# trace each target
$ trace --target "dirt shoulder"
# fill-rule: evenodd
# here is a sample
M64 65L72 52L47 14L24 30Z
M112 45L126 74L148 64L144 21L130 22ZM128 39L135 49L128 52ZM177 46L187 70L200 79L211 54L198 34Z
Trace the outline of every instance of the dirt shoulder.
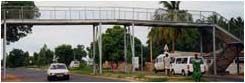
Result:
M13 74L7 74L6 80L5 78L4 80L2 75L1 77L1 81L4 82L20 82L21 81L18 77Z

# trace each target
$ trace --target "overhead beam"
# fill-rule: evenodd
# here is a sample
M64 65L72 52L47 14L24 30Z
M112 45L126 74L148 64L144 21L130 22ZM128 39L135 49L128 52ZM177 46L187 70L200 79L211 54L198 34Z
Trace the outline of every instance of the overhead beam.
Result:
M189 23L167 22L157 21L151 20L153 21L145 20L132 20L114 19L113 20L107 19L102 20L100 19L70 19L72 20L64 19L25 19L21 20L17 19L8 19L5 21L9 24L17 24L34 25L92 25L102 23L104 25L112 25L116 24L121 25L131 25L133 22L135 26L147 26L164 27L168 27L185 28L202 28L204 27L209 28L213 26L212 24L208 23L201 23L203 24L197 23Z

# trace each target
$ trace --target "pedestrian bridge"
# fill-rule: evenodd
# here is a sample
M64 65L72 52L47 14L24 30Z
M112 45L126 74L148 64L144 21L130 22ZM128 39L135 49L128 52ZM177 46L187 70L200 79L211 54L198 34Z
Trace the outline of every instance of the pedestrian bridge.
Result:
M209 11L187 10L168 10L160 8L147 8L125 7L114 7L108 6L104 7L78 6L42 6L38 7L26 6L3 6L1 11L3 19L1 23L14 24L20 24L43 25L97 25L100 23L104 25L130 25L134 24L136 26L147 26L154 27L158 26L162 27L166 26L170 26L178 28L180 27L182 28L186 27L188 28L192 27L197 28L212 28L217 25L219 20L228 24L226 28L215 27L240 42L243 42L232 34L236 34L229 32L231 28L230 25L229 20L222 16L218 13L213 11ZM4 20L5 16L7 18Z
M243 43L243 41L239 38L232 34L236 33L231 33L229 29L234 28L230 25L236 26L235 24L227 23L230 21L218 13L213 11L208 11L186 10L169 10L158 8L159 9L153 8L144 8L122 7L94 7L82 6L78 7L56 6L42 6L38 7L22 6L3 6L1 11L2 15L1 23L4 24L6 29L4 29L5 31L9 28L7 26L12 24L17 25L92 25L96 26L101 25L120 25L133 26L131 27L138 26L161 27L170 26L174 28L205 28L210 29L213 33L213 48L215 49L215 37L225 41L226 44L234 42L238 42ZM218 67L218 68L223 66L226 68L235 57L235 55L230 56L222 56L226 58L232 58L230 59L225 59L227 63L221 65L217 64ZM213 58L216 62L216 57L219 58L216 54L215 50L213 50ZM224 28L219 22L221 21L228 24ZM217 60L217 63L224 62L221 60ZM216 66L214 64L215 70Z

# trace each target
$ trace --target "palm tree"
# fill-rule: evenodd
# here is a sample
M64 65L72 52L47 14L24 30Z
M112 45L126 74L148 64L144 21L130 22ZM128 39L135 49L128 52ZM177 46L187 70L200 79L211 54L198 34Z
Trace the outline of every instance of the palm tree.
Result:
M244 26L243 28L244 24L244 20L240 17L236 17L238 18L231 18L229 22L231 27L232 29L233 27L232 31L233 35L234 33L236 37L238 37L243 40L244 31L243 33L244 29Z
M168 22L187 22L192 21L192 17L191 14L187 13L187 11L183 10L179 10L179 7L180 1L169 1L171 2L165 1L161 1L158 3L163 5L163 7L167 8L167 10L160 8L155 11L154 20L158 20ZM160 43L163 43L168 43L172 42L172 51L176 50L175 49L175 42L178 37L182 34L183 30L184 29L179 28L163 27L159 27L157 28L152 28L149 34L148 33L148 38L152 40L151 41L155 43L159 43L161 42L159 41L164 41Z

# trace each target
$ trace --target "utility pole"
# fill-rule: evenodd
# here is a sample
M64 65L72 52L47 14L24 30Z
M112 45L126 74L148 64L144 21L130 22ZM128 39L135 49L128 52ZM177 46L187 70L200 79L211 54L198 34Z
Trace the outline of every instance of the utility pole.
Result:
M99 23L99 43L98 41L99 45L99 60L100 58L99 65L100 69L99 73L102 74L102 33L101 35L102 27L102 23Z
M125 63L124 67L125 65L124 71L125 69L125 73L127 73L127 36L126 38L127 34L127 30L126 27L128 26L124 26L124 59Z
M143 73L143 45L141 45L141 70Z
M203 41L202 30L200 30L200 55L203 56Z
M4 27L3 31L4 29L3 33L4 32L3 36L4 34L3 39L3 62L4 60L3 64L4 68L3 78L6 79L6 56L7 58L6 51L6 36L7 38L6 34L7 36L6 31L7 31L6 28L7 30L6 26L7 28L6 19L6 12L4 9Z
M136 71L135 70L134 62L135 52L134 39L134 23L132 23L132 33L131 31L132 35L131 39L132 41L132 45L131 43L132 51L132 72Z
M216 45L215 34L215 27L213 25L213 34L212 32L213 36L213 60L214 66L213 64L214 68L214 75L217 75L216 66L216 47L215 43Z
M95 27L97 26L93 25L93 73L95 74L96 73L96 69L95 58L95 54L96 48L95 47L96 45L95 40L96 42L96 38Z

